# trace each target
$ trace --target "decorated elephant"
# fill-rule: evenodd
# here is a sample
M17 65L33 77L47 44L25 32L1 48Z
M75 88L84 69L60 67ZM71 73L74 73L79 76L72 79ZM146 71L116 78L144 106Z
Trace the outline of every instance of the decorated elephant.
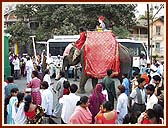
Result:
M76 48L74 47L71 48L68 55L64 57L63 62L63 66L62 66L64 71L67 71L70 66L73 66L79 63L81 63L82 67L82 73L79 86L79 93L85 93L85 85L88 79L90 78L92 79L92 83L93 89L97 83L99 78L101 78L105 77L100 75L100 77L94 76L87 74L85 70L86 64L84 59L86 58L83 56L87 56L87 54L85 52L85 47L87 46L83 46L83 47L80 52L80 54L74 61L73 59L73 55ZM126 47L120 44L118 44L118 48L119 56L120 65L119 68L120 66L119 72L117 72L113 70L115 72L113 72L114 74L113 75L118 77L121 81L121 75L124 74L129 74L131 70L132 64L132 57L129 52L129 49ZM93 55L92 57L94 58L95 56Z

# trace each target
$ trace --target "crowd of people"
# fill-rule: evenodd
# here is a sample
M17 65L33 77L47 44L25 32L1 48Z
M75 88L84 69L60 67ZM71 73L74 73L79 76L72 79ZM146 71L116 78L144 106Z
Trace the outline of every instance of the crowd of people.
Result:
M31 72L34 70L38 70L44 72L46 68L50 70L50 76L55 77L53 78L58 79L59 75L59 73L62 67L61 67L63 62L63 58L59 55L54 59L50 56L52 55L50 54L47 56L45 52L45 50L42 50L44 51L40 54L42 55L38 54L35 58L34 56L31 57L26 54L21 55L23 56L16 55L12 53L11 52L9 57L11 69L11 75L14 76L15 79L19 79L22 75L23 77L27 76L27 82L28 84L31 79Z
M107 74L94 88L89 96L81 96L77 95L78 85L70 83L61 68L63 62L60 56L54 61L50 54L47 58L43 50L42 55L37 55L37 57L31 57L23 55L22 57L14 56L11 54L9 58L10 59L11 71L12 76L7 77L7 81L5 83L4 92L4 118L5 124L47 124L51 123L62 124L164 124L164 117L163 113L165 108L164 103L164 63L162 60L161 62L154 60L152 64L148 64L145 56L140 57L140 69L134 71L132 80L128 79L128 74L122 74L122 79L121 84L116 86L113 77L113 71L110 69L107 70ZM14 79L18 79L19 70L24 78L26 76L27 87L22 93L17 86L14 82ZM85 31L81 29L81 39L79 51L83 44L85 39ZM51 80L53 78L57 81L55 85ZM75 56L78 51L75 51ZM73 57L73 59L77 57Z
M4 89L5 90L4 121L5 124L39 124L43 123L47 124L51 123L50 119L58 119L55 123L60 124L162 124L164 121L164 117L163 113L164 109L164 77L162 69L162 65L155 61L150 67L146 65L142 66L144 72L133 72L133 78L131 81L127 78L127 74L122 74L122 80L121 85L118 85L116 90L114 81L112 77L113 73L111 69L107 70L107 76L104 77L101 82L98 83L89 96L81 96L77 95L78 86L75 84L71 84L65 77L65 73L60 70L56 85L51 82L50 68L46 68L44 71L44 75L42 75L42 66L34 65L29 56L28 57L25 66L27 72L26 73L27 76L31 73L31 77L27 77L27 87L24 92L19 91L18 85L14 84L14 79L16 75L7 77L6 85ZM26 64L30 64L28 68ZM54 93L57 95L54 98Z

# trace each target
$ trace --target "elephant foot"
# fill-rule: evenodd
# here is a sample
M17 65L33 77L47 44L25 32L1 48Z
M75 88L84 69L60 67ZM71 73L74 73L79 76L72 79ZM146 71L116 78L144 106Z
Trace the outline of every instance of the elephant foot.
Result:
M83 94L87 92L83 89L80 89L79 88L78 93Z

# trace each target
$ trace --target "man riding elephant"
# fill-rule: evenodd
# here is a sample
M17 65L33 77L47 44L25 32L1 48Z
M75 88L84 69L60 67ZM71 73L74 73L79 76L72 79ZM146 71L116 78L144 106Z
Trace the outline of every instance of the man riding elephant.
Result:
M86 40L86 30L85 29L81 27L79 30L80 30L80 38L74 43L76 44L74 44L77 49L75 51L73 56L73 60L75 60L77 56L79 56L81 48L82 48Z

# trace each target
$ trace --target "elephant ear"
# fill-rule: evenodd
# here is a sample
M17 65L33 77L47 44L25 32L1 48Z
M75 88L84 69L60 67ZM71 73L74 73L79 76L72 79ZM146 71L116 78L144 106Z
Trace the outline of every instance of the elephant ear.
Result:
M69 57L73 57L74 51L75 51L75 47L73 47L70 49L69 56Z
M120 60L126 62L124 61L128 61L130 64L131 60L132 57L128 48L119 43L119 48Z

